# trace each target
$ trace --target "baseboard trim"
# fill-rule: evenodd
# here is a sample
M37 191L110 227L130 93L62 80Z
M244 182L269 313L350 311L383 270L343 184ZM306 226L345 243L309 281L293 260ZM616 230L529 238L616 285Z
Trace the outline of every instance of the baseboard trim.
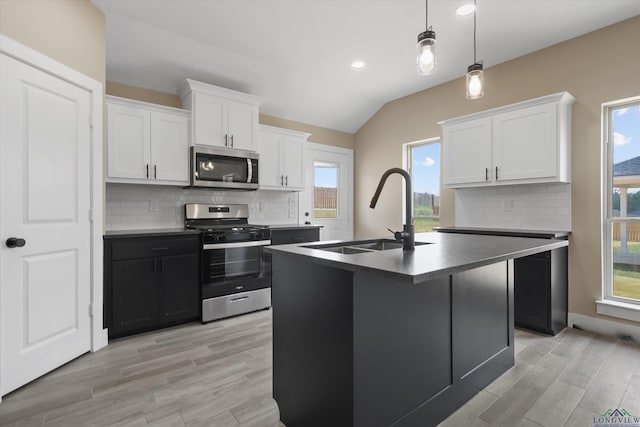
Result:
M633 325L607 320L600 318L574 313L568 313L568 326L589 331L624 339L629 339L640 343L640 326Z

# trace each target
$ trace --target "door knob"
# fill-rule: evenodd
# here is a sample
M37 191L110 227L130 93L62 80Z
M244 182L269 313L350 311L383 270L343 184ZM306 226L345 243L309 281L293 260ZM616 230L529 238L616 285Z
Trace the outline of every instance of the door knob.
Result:
M12 248L21 247L25 246L26 241L24 239L20 238L11 237L6 240L6 245L8 248Z

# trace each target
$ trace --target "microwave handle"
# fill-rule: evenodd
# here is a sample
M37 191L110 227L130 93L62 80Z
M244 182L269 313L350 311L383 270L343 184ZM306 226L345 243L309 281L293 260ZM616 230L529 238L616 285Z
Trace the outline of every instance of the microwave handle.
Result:
M253 175L252 177L253 172L252 161L250 158L247 158L248 170L248 174L247 183L251 183L252 181Z

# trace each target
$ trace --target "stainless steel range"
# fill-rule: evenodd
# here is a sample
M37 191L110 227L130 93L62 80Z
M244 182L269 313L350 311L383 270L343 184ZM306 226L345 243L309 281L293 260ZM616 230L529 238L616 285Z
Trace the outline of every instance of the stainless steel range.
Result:
M202 230L202 256L201 260L202 270L202 321L205 322L271 307L271 275L269 257L262 249L270 243L271 232L268 226L248 224L248 204L185 204L185 227Z

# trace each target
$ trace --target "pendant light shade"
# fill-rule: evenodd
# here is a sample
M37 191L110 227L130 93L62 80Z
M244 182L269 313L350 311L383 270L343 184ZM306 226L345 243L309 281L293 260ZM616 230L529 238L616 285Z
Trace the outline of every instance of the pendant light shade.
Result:
M421 75L428 75L434 73L436 69L436 46L435 31L428 30L418 35L417 52L417 72Z
M467 68L466 81L466 95L467 99L476 99L481 98L484 94L484 78L482 61L476 61L476 20L477 8L475 8L474 13L473 43L474 55L474 63ZM474 8L476 5L476 0L474 0Z
M428 25L428 0L426 0L426 30L418 35L417 50L417 73L420 75L428 75L434 73L436 69L436 34Z
M484 94L484 82L483 67L482 62L478 62L480 63L475 63L469 66L467 71L466 78L466 89L467 87L466 96L469 99L474 99L481 98Z

